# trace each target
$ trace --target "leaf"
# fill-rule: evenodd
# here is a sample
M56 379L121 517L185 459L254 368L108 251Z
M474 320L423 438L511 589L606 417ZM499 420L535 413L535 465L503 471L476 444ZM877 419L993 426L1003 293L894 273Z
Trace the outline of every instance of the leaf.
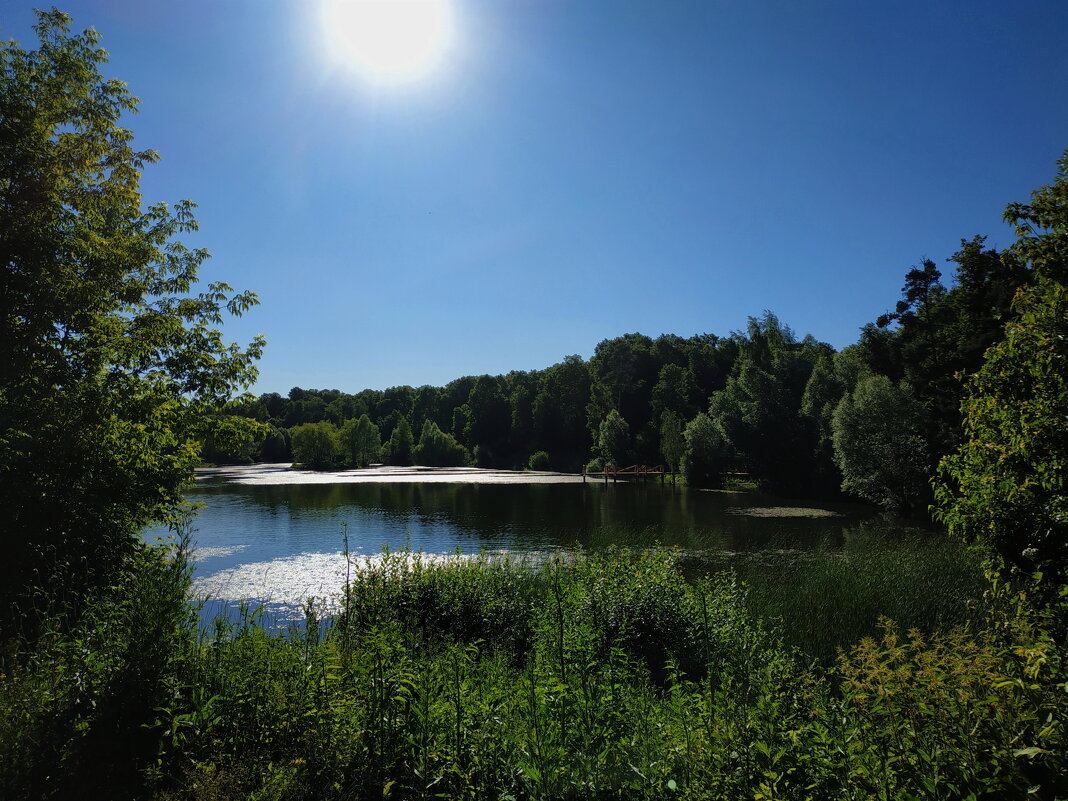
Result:
M1040 754L1045 754L1050 753L1049 751L1038 747L1034 746L1020 749L1014 752L1015 757L1027 756L1027 757L1032 758Z

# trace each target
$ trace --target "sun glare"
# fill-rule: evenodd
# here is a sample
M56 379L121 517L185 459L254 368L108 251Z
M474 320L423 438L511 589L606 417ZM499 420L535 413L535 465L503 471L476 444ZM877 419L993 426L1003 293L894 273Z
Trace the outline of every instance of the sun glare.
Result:
M401 82L419 79L434 71L445 55L453 39L453 16L450 0L323 0L321 20L325 39L334 60L368 79L380 82Z

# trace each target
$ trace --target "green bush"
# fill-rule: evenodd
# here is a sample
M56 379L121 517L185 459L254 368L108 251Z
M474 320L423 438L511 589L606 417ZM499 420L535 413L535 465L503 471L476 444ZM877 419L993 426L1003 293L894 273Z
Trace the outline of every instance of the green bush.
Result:
M749 615L742 588L730 574L685 581L675 553L659 551L571 552L539 565L486 555L442 560L404 551L355 564L339 618L324 622L309 604L304 625L282 633L264 628L254 609L200 632L190 623L184 558L146 549L143 566L86 609L78 630L47 637L23 653L5 655L0 696L0 796L14 798L298 799L459 798L769 798L1057 797L1066 772L1064 649L1045 633L1046 619L1003 597L998 613L978 629L902 636L895 625L847 650L834 669L808 668Z
M529 458L527 466L530 471L547 471L551 469L550 455L545 451L535 451Z

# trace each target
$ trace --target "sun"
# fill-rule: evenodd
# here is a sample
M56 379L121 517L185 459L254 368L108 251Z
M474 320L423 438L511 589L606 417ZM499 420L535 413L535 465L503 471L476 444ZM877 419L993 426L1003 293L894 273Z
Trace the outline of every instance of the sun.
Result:
M419 79L431 74L440 64L453 41L453 10L450 0L321 0L321 23L329 54L336 62L367 79L377 82L405 82Z

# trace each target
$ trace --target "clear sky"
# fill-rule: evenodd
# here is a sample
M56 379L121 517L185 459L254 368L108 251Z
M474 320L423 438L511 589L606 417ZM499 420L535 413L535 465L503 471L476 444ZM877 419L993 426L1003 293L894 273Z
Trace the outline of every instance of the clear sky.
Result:
M588 358L599 340L625 333L727 334L768 308L795 329L841 348L855 341L860 327L894 305L908 268L927 256L940 263L975 233L1001 248L1013 240L1000 211L1053 177L1057 158L1068 144L1068 2L726 0L451 0L451 36L419 75L383 76L354 51L375 47L403 55L408 43L372 37L340 52L335 38L344 22L321 23L322 0L81 0L61 4L79 27L96 27L112 57L105 74L125 80L143 105L129 122L140 146L158 149L163 159L142 176L146 201L194 199L202 230L186 242L212 251L201 277L257 291L262 304L226 332L240 341L262 331L269 339L256 391L442 384L458 376L543 368L574 352ZM5 0L0 10L0 36L32 46L32 5Z

